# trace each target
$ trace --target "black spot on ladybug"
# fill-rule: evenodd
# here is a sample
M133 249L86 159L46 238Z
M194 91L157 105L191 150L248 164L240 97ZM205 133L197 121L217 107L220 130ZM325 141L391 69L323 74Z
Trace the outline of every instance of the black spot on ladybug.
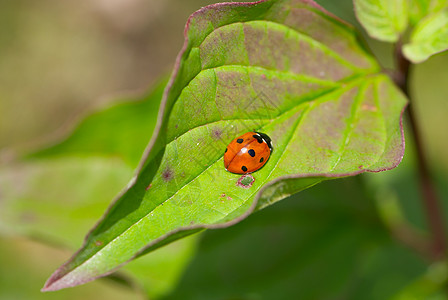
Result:
M248 152L248 154L252 157L256 156L255 155L255 151L252 149L251 148Z
M174 172L169 168L168 167L163 171L162 176L162 177L165 181L169 181L172 180L173 176L174 176Z
M236 140L238 141L236 142L241 144L243 141L244 140L240 138L241 139Z
M259 142L257 143L262 143L263 141L262 137L258 135L253 135L253 137Z
M247 167L246 166L242 166L241 170L242 169L245 173L247 171Z
M229 150L226 148L225 151L225 153Z
M264 160L264 158L262 157L259 162L262 163Z

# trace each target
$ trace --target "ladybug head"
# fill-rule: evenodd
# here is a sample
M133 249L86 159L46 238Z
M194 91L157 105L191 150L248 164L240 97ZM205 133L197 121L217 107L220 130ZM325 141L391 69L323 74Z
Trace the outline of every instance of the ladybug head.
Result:
M272 144L271 140L269 136L263 133L254 131L258 134L259 134L266 143L272 152L272 149L273 151Z

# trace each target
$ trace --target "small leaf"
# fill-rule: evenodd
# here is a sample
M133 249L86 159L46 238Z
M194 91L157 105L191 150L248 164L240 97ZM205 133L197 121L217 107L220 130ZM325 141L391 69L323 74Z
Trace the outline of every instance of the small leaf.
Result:
M448 6L448 2L445 0L411 0L410 3L410 21L412 25L415 25L428 15L434 13L436 13Z
M415 63L419 63L424 61L434 54L448 50L448 7L439 12L429 15L418 23L412 32L409 43L403 46L403 53L409 60Z
M164 88L166 84L166 80L162 80L153 87L153 89L142 97L135 99L127 99L120 101L112 106L95 112L89 115L80 122L69 136L50 147L29 154L24 158L33 159L52 158L56 156L67 155L88 156L106 156L119 157L132 167L136 167L156 125L157 114Z
M150 92L136 100L121 101L101 110L96 111L80 121L73 132L57 144L25 155L23 159L0 166L0 187L2 199L0 213L0 229L10 233L44 238L66 246L78 247L77 241L92 224L96 217L103 211L112 196L117 194L128 181L142 154L155 126L155 121L166 81L157 84Z
M78 158L71 156L35 160L31 162L9 164L0 168L0 188L2 195L0 214L0 230L11 234L38 238L74 249L78 246L78 242L92 225L99 214L106 208L110 198L120 191L120 187L127 183L132 173L132 169L117 158L91 157Z
M227 3L211 5L193 14L187 23L185 44L178 58L176 67L162 102L157 128L135 180L110 208L103 218L87 237L83 247L47 281L43 291L55 290L84 283L111 272L130 260L177 239L204 229L228 226L239 221L254 211L326 179L353 175L368 171L383 171L397 166L402 158L404 147L401 124L401 116L406 100L389 78L379 72L379 66L365 50L353 28L337 19L310 0L272 0L252 3ZM252 175L254 179L249 188L243 188L237 184L241 176L225 171L222 159L227 144L238 135L253 130L264 132L272 138L274 151L264 167Z
M408 7L407 0L354 0L354 3L356 15L359 21L366 30L369 35L374 38L382 41L391 42L396 42L401 34L406 28L408 24Z

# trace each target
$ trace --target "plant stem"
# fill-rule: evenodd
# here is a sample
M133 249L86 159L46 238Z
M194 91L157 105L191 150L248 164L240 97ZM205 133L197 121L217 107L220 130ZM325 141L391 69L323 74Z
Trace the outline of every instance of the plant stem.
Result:
M401 49L402 43L399 41L396 46L395 51L395 57L397 65L397 73L394 77L394 81L402 90L409 100L409 105L407 109L408 118L416 149L417 156L418 170L422 195L422 200L426 213L428 223L432 238L432 251L435 259L442 259L446 253L447 249L445 230L440 202L433 182L431 177L420 131L414 109L414 105L409 90L409 83L411 64L403 55Z

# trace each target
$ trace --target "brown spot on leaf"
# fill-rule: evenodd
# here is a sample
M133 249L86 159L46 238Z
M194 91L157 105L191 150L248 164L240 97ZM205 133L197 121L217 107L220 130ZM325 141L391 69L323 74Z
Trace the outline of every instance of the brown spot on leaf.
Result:
M102 246L103 245L103 241L98 240L94 242L95 246Z
M172 180L174 176L174 172L168 167L163 171L162 176L163 180L168 181Z
M28 211L21 214L20 219L25 223L32 223L36 222L38 218L37 218L36 214L33 213Z
M145 189L147 192L150 188L151 190L152 184L152 183L150 183Z
M212 138L216 140L220 140L222 135L222 130L220 129L213 129L212 132Z
M377 111L377 107L373 105L365 103L366 104L364 104L361 106L362 110L372 111L373 112Z

